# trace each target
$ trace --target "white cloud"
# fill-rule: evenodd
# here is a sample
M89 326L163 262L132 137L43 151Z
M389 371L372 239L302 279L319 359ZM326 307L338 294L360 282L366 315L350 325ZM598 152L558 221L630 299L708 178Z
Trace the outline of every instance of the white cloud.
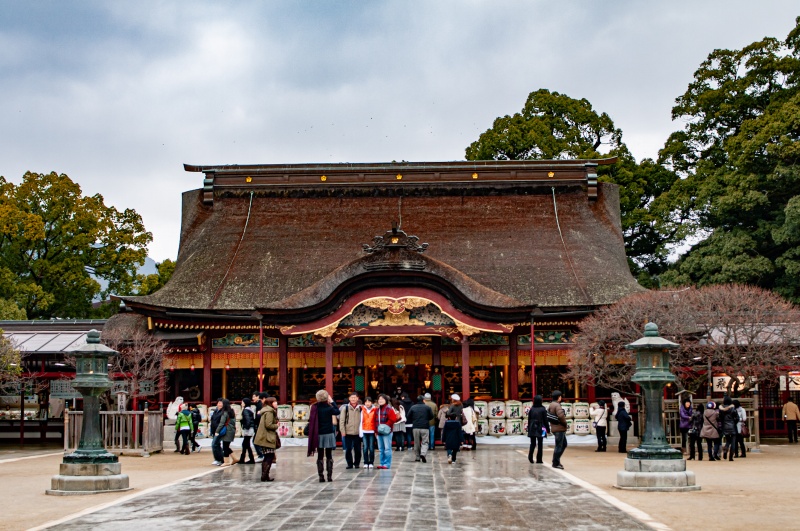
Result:
M669 119L673 102L685 89L699 63L714 48L737 48L767 35L784 37L794 23L794 2L770 2L770 9L742 1L648 3L638 2L344 2L297 2L85 3L67 7L55 2L8 9L0 23L0 173L17 182L26 170L67 172L88 193L102 193L109 203L138 210L155 237L150 254L159 261L177 254L181 191L201 186L201 175L183 173L182 164L337 162L463 159L465 148L499 116L519 111L529 92L544 87L588 100L622 127L625 140L636 157L655 156L668 134L679 126Z

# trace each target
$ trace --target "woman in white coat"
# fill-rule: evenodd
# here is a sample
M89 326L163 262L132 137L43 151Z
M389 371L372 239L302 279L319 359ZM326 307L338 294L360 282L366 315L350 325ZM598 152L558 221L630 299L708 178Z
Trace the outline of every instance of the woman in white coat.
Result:
M606 452L607 442L606 432L607 430L608 412L604 400L599 400L597 409L594 406L590 407L590 413L596 432L598 447L596 452Z
M471 451L475 451L477 447L476 444L477 416L474 409L474 399L469 398L462 403L464 407L462 412L466 422L462 427L462 431L464 432L464 444L463 449Z

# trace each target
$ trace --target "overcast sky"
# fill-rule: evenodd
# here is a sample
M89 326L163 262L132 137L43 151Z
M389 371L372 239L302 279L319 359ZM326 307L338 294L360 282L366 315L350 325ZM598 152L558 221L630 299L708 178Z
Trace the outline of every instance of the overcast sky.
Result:
M798 3L787 1L480 1L355 1L187 2L23 2L0 0L0 175L18 183L25 171L66 173L89 194L101 193L109 204L138 211L154 237L149 254L158 261L177 256L181 192L202 186L202 174L183 172L182 164L221 164L464 160L464 149L500 115L518 113L530 92L542 88L589 100L597 111L610 114L636 158L654 157L669 133L682 125L671 121L670 110L676 97L682 94L699 64L713 48L738 48L766 36L785 37L794 24Z

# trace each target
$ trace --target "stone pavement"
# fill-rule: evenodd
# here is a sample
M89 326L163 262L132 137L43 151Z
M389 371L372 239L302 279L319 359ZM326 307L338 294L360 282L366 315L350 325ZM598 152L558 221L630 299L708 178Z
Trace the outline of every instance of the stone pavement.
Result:
M148 494L58 525L58 530L159 530L278 529L287 530L328 529L361 530L374 529L443 530L548 528L553 529L619 530L648 529L643 524L552 470L549 465L530 465L525 452L509 447L494 447L490 451L462 452L456 464L448 465L443 448L430 453L427 464L413 462L413 452L395 452L392 470L346 470L342 453L337 449L333 483L319 483L313 458L306 458L304 448L289 448L278 451L279 466L273 469L274 483L260 483L260 465L237 465Z

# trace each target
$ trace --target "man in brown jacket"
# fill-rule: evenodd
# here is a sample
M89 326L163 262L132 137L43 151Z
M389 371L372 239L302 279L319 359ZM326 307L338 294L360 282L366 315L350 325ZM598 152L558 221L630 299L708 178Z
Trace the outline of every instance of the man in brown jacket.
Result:
M424 398L424 402L431 410L433 414L433 417L429 424L429 449L434 451L435 430L437 426L437 422L438 408L437 404L433 401L430 393L425 393Z
M789 443L798 443L797 427L797 423L800 418L800 410L790 397L783 407L783 416L787 424Z
M561 463L561 457L567 446L566 431L567 427L567 423L564 411L561 405L562 397L562 393L557 390L552 392L552 401L549 405L547 411L548 419L550 423L551 431L554 436L555 444L552 467L564 470L564 468Z

